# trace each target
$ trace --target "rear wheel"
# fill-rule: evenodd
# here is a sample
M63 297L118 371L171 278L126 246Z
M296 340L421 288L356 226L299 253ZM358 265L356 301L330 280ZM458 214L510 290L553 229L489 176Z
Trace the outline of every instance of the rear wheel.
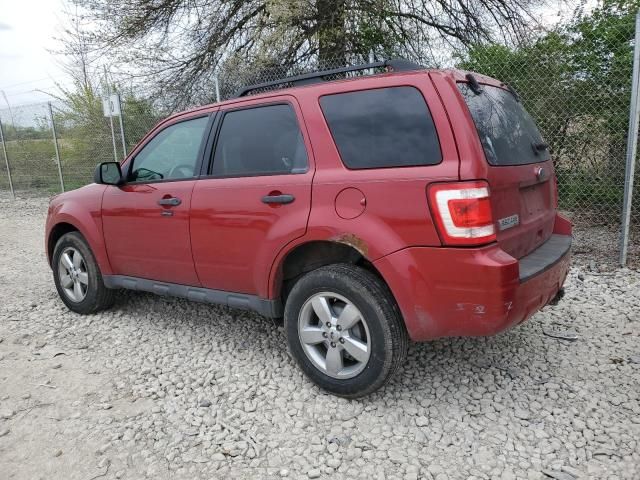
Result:
M338 264L320 268L305 275L295 284L288 297L285 309L285 327L290 351L306 375L320 387L334 394L349 398L357 398L371 393L385 384L406 358L408 338L402 319L392 295L384 283L369 271L349 264Z
M56 245L53 256L52 263L55 284L60 297L69 309L79 314L90 314L107 308L113 304L114 298L114 291L106 288L103 282L101 273L93 255L82 235L77 232L71 232L62 236Z

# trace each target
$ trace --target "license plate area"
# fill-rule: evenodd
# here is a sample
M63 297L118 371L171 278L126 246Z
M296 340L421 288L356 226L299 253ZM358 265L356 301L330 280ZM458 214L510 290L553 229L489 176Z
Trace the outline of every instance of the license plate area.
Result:
M526 187L520 189L520 191L523 207L523 213L526 218L531 218L543 215L548 208L545 196L545 184L537 184Z

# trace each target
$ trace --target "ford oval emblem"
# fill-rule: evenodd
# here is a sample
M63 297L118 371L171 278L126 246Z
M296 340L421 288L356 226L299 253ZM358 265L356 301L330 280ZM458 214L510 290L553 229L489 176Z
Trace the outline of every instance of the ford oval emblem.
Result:
M542 167L537 167L536 170L536 176L538 180L543 180L545 177L546 173L544 168Z

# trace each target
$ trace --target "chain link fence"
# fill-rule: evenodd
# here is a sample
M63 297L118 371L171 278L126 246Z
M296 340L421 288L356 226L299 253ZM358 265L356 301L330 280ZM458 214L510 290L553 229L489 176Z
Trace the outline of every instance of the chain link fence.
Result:
M629 135L629 117L634 108L631 97L636 22L632 17L609 26L604 37L601 32L584 28L561 34L552 34L531 46L515 52L496 46L474 48L458 66L497 78L509 85L517 92L526 108L533 116L551 150L558 180L560 207L572 220L577 228L575 251L596 257L617 259L619 254L620 228L625 190L625 173L627 166L627 142ZM636 265L640 260L640 184L636 181L630 207L631 225L629 244L629 257ZM567 41L566 35L580 36L580 40Z
M536 121L552 152L558 179L560 207L573 221L576 227L575 253L604 262L615 263L619 256L620 226L623 205L632 77L635 22L628 21L609 31L607 45L579 45L571 50L562 44L562 38L551 35L524 49L514 50L495 45L474 48L444 66L467 69L499 79L512 87ZM61 191L61 177L66 191L91 182L95 164L103 161L120 160L164 114L149 101L125 94L120 117L105 118L100 97L87 102L72 102L30 105L0 110L6 153L14 189L19 194L52 194ZM348 63L368 63L372 57L326 61L321 65L308 64L291 66L236 68L219 72L211 89L211 100L233 97L243 86L266 82L319 69L332 69ZM636 182L631 211L631 233L629 239L629 259L634 264L640 263L640 182ZM10 190L6 159L0 156L0 195ZM327 75L327 80L382 72L380 68L345 74ZM266 87L251 93L260 93L275 87ZM289 86L284 83L274 88Z
M67 103L55 102L20 106L9 109L0 110L3 142L2 159L0 166L0 194L7 194L13 189L17 195L34 195L53 194L78 188L91 182L95 166L101 162L122 160L127 152L162 118L161 114L155 113L148 102L137 100L123 101L122 106L122 124L119 117L110 118L104 116L100 99L96 98L91 102L84 103L78 108Z

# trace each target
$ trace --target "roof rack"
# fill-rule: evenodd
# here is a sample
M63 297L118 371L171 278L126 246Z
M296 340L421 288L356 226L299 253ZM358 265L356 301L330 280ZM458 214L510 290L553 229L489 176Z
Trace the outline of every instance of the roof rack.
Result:
M324 81L323 77L338 74L377 68L384 68L389 67L393 72L417 70L425 68L422 66L404 59L393 59L383 61L353 66L342 67L334 69L320 71L283 78L272 81L256 84L245 87L238 91L235 97L242 97L253 91L281 85L287 85L300 86Z

